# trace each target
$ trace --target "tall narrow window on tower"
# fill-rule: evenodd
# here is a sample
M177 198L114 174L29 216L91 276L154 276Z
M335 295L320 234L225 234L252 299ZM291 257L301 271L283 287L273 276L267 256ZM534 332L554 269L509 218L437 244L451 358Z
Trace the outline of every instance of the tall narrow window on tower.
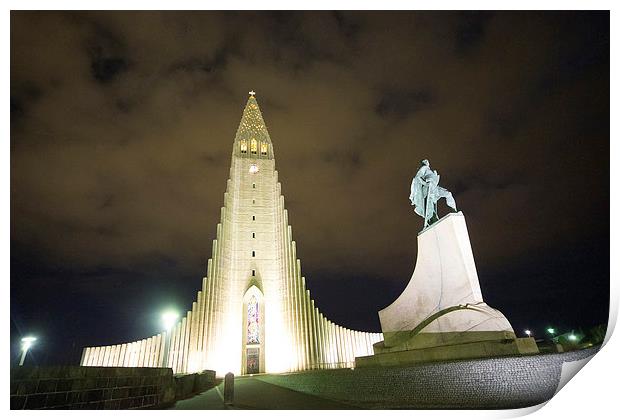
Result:
M265 143L261 143L261 155L267 155L268 145Z
M258 301L255 295L252 295L248 303L247 310L247 344L260 344L259 329L259 306Z
M242 140L240 143L240 149L241 153L247 153L247 144L246 140Z
M257 140L253 138L250 143L251 152L252 154L256 154L257 152Z

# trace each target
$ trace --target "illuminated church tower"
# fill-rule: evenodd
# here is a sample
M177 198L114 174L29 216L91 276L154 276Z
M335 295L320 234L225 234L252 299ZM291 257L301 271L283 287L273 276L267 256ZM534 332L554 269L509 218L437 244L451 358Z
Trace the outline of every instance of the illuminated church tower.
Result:
M169 338L165 333L131 343L108 346L84 348L81 364L85 366L142 366L157 367L166 365L178 373L192 372L211 369L222 375L229 371L238 374L265 372L282 372L312 369L353 367L355 357L373 354L372 344L383 339L382 334L353 331L332 323L319 311L306 288L290 227L275 163L273 145L254 95L251 91L233 145L230 174L212 251L197 299L181 321L171 329Z

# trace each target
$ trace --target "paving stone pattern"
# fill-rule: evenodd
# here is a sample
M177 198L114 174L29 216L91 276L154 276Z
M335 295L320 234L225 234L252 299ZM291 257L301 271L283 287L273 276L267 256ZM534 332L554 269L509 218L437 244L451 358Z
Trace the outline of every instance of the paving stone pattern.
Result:
M63 367L23 367L11 369L11 409L119 409L152 408L174 401L175 386L171 368L126 368L61 366Z
M586 358L596 353L598 348L567 353L432 363L407 367L381 368L374 367L317 371L290 374L255 376L260 380L298 391L336 400L367 408L454 408L467 409L520 408L539 404L550 399L555 393L560 377L562 363Z

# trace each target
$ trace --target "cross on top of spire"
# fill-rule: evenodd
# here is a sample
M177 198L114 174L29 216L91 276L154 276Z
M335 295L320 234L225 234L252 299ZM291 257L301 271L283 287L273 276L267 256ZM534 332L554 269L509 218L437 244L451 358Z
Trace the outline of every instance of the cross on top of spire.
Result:
M249 90L249 95L253 97L254 97L256 93L255 91L251 90L250 92Z

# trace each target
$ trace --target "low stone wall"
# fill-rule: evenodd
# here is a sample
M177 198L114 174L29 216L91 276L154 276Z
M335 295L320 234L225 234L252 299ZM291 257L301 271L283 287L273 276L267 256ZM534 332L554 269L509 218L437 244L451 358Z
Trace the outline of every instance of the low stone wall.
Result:
M206 390L216 385L215 371L206 370L199 373L178 375L174 375L175 387L175 400L183 399Z
M142 368L84 367L62 366L60 367L17 367L11 369L10 398L11 409L120 409L155 408L173 403L175 399L175 383L171 368Z
M305 372L291 374L255 376L257 379L294 390L367 408L444 408L467 409L520 408L538 404L550 399L556 391L563 363L589 357L597 352L598 348L559 354L524 356L446 362L438 362L406 367L372 367Z

